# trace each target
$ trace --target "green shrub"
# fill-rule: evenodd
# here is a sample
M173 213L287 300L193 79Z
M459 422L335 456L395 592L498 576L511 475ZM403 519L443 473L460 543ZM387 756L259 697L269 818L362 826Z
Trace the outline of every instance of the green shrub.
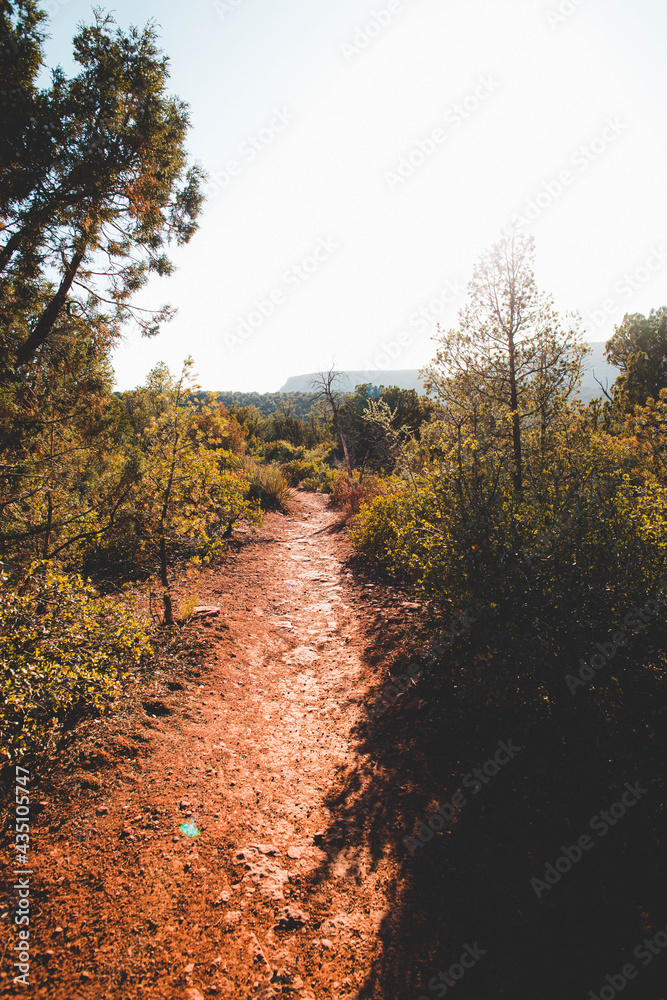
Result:
M99 598L95 590L78 576L68 576L58 572L49 562L32 566L27 581L18 593L11 588L3 575L0 594L0 754L11 761L43 747L58 724L67 724L91 711L100 712L111 704L120 691L122 677L144 656L152 654L148 622L110 598Z
M305 489L313 491L330 493L336 480L336 470L331 469L320 461L296 459L281 466L281 470L291 486L300 486Z
M281 440L266 443L263 451L266 461L288 462L294 459L299 459L303 458L305 448L292 445L289 441Z
M309 476L303 479L300 485L305 490L327 494L332 494L337 477L338 470L322 467L322 470L313 476Z
M312 462L307 462L301 459L294 459L281 465L281 471L291 486L296 487L305 479L316 475L317 467L316 463Z
M274 466L261 465L249 458L246 462L246 476L249 484L248 495L251 500L258 501L263 510L276 510L285 513L289 513L289 503L292 493L289 483L278 467Z
M434 542L442 539L422 530L429 520L430 493L423 485L414 492L405 481L394 478L383 481L381 489L376 485L373 495L360 498L358 490L351 490L339 481L332 499L340 506L348 494L359 509L350 533L352 544L359 550L381 562L390 573L401 577L428 593L432 590L430 575L433 569L440 583L443 579L446 564L444 546L440 543L440 558L435 559Z
M484 476L482 463L470 458L470 474L462 482L473 483L477 492L458 490L458 481L445 459L411 481L389 480L373 499L362 503L350 534L353 544L426 599L445 624L454 609L474 609L477 625L466 641L478 644L461 661L461 682L478 684L482 700L498 690L511 692L520 684L523 697L538 705L571 697L562 679L583 654L619 629L628 634L627 616L664 588L667 559L667 485L622 471L633 452L623 440L593 437L580 451L573 447L551 456L549 475L555 481L562 461L564 489L557 498L554 490L528 492L518 498L509 481ZM599 686L634 683L632 669L621 677L621 656L614 670ZM487 669L485 657L494 657L494 667ZM341 482L337 490L343 498L346 488ZM444 671L451 677L450 661Z

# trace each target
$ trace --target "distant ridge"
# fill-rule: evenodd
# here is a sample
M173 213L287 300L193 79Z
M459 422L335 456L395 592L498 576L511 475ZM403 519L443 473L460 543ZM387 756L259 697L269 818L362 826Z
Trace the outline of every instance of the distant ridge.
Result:
M425 392L423 384L418 376L418 370L389 370L380 372L379 371L342 371L336 385L338 390L344 392L353 392L357 385L368 383L373 385L396 386L403 389L414 389L421 394ZM278 391L282 393L295 392L313 392L312 383L318 376L318 372L289 377L286 382Z
M602 395L600 387L596 381L596 377L605 388L610 388L620 373L620 369L607 363L604 352L605 348L605 342L588 342L593 353L586 358L586 371L583 378L580 393L581 399L586 402L595 397Z
M418 370L401 370L372 371L354 370L341 371L336 387L343 392L353 392L357 385L368 383L373 385L396 386L403 389L415 389L420 395L425 393L423 382L419 379ZM586 360L586 369L582 382L580 397L585 402L602 394L596 378L606 387L611 387L619 373L619 369L607 363L604 353L605 342L589 342L592 353ZM299 392L309 393L313 391L312 382L317 378L318 372L290 377L278 391L282 393Z

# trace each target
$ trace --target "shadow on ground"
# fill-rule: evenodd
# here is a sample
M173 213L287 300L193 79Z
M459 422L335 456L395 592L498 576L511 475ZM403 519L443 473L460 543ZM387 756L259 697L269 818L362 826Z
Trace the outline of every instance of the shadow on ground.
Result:
M667 943L667 902L663 848L667 835L664 770L666 739L647 707L625 708L625 716L613 729L600 711L582 701L574 708L566 700L536 725L534 716L490 702L475 712L435 673L419 681L420 708L410 693L358 732L358 764L328 798L334 821L322 840L331 867L341 846L368 850L375 866L389 853L395 858L397 876L387 891L389 906L380 934L381 948L359 999L414 1000L452 995L458 999L506 997L536 1000L611 999L619 993L644 1000L662 1000L667 979L667 951L652 939ZM544 879L546 864L553 864L584 835L590 838L590 849L569 853L575 862L537 896L530 879ZM384 620L380 617L363 654L370 665L383 661L392 642ZM465 798L453 819L435 834L425 822L459 791ZM472 771L495 756L500 742L522 749L501 766L491 764L478 780ZM636 805L615 807L627 790L624 783L637 784ZM420 829L426 842L410 850L405 841ZM637 974L627 978L621 970L630 962ZM456 980L438 976L451 968Z

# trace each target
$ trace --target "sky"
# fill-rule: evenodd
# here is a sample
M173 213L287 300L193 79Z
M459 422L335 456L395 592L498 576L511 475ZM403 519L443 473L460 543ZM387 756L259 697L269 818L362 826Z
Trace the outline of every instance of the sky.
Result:
M122 28L154 19L171 68L170 90L190 105L189 153L209 174L199 230L188 245L171 251L177 269L171 277L152 280L134 301L145 308L173 304L178 316L149 341L130 328L113 355L118 390L136 387L159 361L176 372L190 355L203 389L276 392L289 376L335 367L367 371L372 381L386 369L422 368L434 357L438 327L455 328L475 261L511 225L535 236L537 285L552 295L561 314L578 311L588 340L607 341L626 314L667 305L667 200L664 195L667 154L667 87L664 67L667 19L665 0L412 0L189 0L119 0L108 7ZM79 23L91 20L91 4L82 0L42 0L49 16L46 62L72 72L71 41Z

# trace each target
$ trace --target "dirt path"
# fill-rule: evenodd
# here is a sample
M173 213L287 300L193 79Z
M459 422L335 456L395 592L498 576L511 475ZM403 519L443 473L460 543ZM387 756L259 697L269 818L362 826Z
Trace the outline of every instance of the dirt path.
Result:
M459 646L390 709L362 726L367 708L410 663L416 639L438 625L426 612L368 574L320 496L300 493L291 518L269 514L258 536L246 535L219 568L203 571L189 582L201 603L221 606L218 617L193 620L161 655L149 692L140 687L108 720L80 725L63 761L46 763L31 779L30 985L17 987L11 981L13 934L4 933L18 903L13 876L4 878L0 906L0 996L63 1000L253 1000L278 996L308 1000L409 1000L453 994L457 1000L552 1000L595 994L641 941L664 931L664 845L667 841L664 799L664 729L650 730L640 713L624 731L606 731L593 713L573 720L568 709L522 727L525 711L487 696L482 704L457 686L487 664L485 649L461 672ZM590 826L590 817L617 801L628 781L648 790L635 810L542 899L532 881ZM641 998L664 998L664 957L642 973Z
M221 615L191 626L205 638L203 661L165 689L156 686L151 712L139 733L117 736L116 751L127 755L120 768L102 752L89 762L66 815L57 815L54 804L45 805L33 857L32 926L37 939L32 957L30 996L59 998L170 998L299 996L304 1000L358 996L381 949L382 927L387 918L386 885L395 878L395 861L363 843L364 807L358 808L376 765L361 752L356 729L374 676L363 656L369 623L362 613L365 604L344 565L349 546L320 495L300 494L292 517L269 515L260 533L219 569L205 574L197 592L201 601L222 606ZM15 995L5 970L0 995Z

